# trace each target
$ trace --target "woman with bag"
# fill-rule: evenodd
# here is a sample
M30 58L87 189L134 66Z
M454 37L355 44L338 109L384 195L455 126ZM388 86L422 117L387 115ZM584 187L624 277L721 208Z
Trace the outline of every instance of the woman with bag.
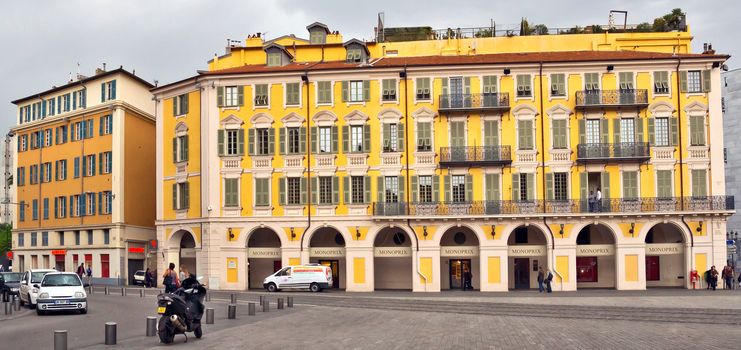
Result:
M165 293L170 293L174 291L178 288L179 283L178 279L178 275L175 271L175 264L170 262L168 268L163 275L163 284L165 287Z

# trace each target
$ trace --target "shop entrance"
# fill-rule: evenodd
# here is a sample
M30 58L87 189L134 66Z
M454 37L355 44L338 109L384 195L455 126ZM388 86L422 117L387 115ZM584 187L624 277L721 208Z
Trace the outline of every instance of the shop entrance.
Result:
M269 228L258 228L252 232L247 240L247 274L248 288L257 289L263 289L262 283L265 278L282 268L281 259L281 244L280 239L277 234Z
M576 273L577 289L586 288L615 288L617 278L616 267L615 244L616 240L614 234L607 226L599 224L590 224L581 229L577 237L576 266Z
M660 256L645 256L646 264L646 282L653 281L661 281L660 266Z
M529 258L514 258L514 277L515 289L529 289L530 287Z
M130 285L134 285L134 275L137 271L141 270L144 270L144 260L134 259L129 259L128 262L128 284Z
M509 236L507 241L508 247L508 264L510 267L508 273L508 288L513 289L529 289L538 287L538 276L539 268L543 268L545 275L549 267L546 265L547 249L547 239L545 233L537 227L533 225L516 227Z
M374 289L403 290L412 290L413 278L412 239L406 232L398 228L392 228L388 227L381 230L376 237L374 241Z
M465 226L449 228L441 237L440 248L440 269L439 271L442 290L448 289L455 290L463 290L465 273L469 272L471 276L471 289L479 289L481 277L479 268L480 264L479 255L479 241L473 230Z
M656 287L682 287L685 283L684 271L687 265L686 260L684 236L678 227L670 223L660 223L650 228L645 239L646 251L645 255L646 286L647 288Z
M340 271L339 260L319 260L319 265L330 267L332 272L333 283L332 288L339 288L339 281Z
M471 271L471 259L449 259L449 276L450 289L464 289L464 277L466 272Z
M56 271L65 271L65 255L60 254L56 254L58 255L55 255L55 267Z

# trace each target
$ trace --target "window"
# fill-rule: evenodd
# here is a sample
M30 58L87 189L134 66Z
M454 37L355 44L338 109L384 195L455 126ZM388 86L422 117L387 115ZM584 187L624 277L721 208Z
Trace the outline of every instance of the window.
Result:
M59 244L60 246L64 246L65 245L64 240L64 236L65 236L63 231L57 231L58 238L59 240Z
M16 179L17 186L24 186L25 184L25 167L19 167L17 170L17 181Z
M416 87L416 100L431 100L431 89L430 78L417 78L415 83Z
M622 143L633 143L635 139L635 120L631 118L621 118L620 121L620 139Z
M224 180L224 191L225 195L224 204L225 207L239 207L239 178L228 178Z
M654 81L654 94L669 94L669 75L667 71L657 71L653 73Z
M270 189L269 178L256 178L255 181L255 206L270 206Z
M116 99L116 81L114 80L109 82L105 82L101 84L101 102L103 102ZM66 104L68 105L68 101ZM65 111L68 110L67 108Z
M32 220L38 220L38 201L39 200L36 199L32 200Z
M103 174L108 174L112 172L112 153L113 152L109 151L108 152L104 152L100 154L101 160L100 159L101 164L99 165L103 168L100 169L100 173ZM184 154L184 159L187 160L187 148L186 149L186 151L182 151L181 156L182 158ZM187 143L186 141L186 147L187 147Z
M287 205L298 205L302 204L301 197L301 178L297 177L287 178Z
M42 216L44 220L48 220L49 218L49 200L48 198L44 198L42 204L42 210L43 214Z
M705 116L689 116L690 128L690 146L703 146L706 144L705 139Z
M333 178L331 177L319 177L319 204L332 204L333 190L332 186L332 182Z
M56 100L54 98L50 98L52 99L47 100L48 110L48 115L51 116L55 115L55 104Z
M451 181L452 186L451 190L452 198L451 196L452 202L462 203L466 201L465 195L466 191L465 175L454 175L450 177L452 182Z
M94 241L93 231L92 230L88 230L87 233L87 244L89 245L93 245Z
M61 126L57 127L56 136L56 143L59 144L63 144L67 142L68 132L68 126L64 125L65 126Z
M346 61L349 62L353 62L360 63L362 59L362 55L361 48L348 48L346 51Z
M628 199L638 199L638 173L634 171L626 171L622 173L623 179L623 198Z
M48 238L48 233L49 232L46 231L42 232L42 246L47 246L49 245Z
M112 212L112 192L110 191L99 192L99 198L100 206L99 208L100 214L111 214Z
M524 201L529 200L528 185L528 174L519 174L520 179L519 184L520 196L519 200Z
M28 135L21 135L19 139L19 150L22 151L27 151L28 149Z
M482 76L483 84L482 90L484 95L487 95L496 94L498 90L497 87L497 76Z
M349 83L350 89L350 93L349 102L360 102L364 101L363 94L363 81L350 81Z
M26 202L24 201L20 201L19 204L19 221L23 222L25 219Z
M55 214L57 218L65 218L66 216L66 208L67 204L66 200L67 198L63 196L59 197L55 197Z
M88 155L83 158L83 164L84 176L90 177L91 176L95 176L96 172L95 165L96 167L96 156L94 155Z
M224 88L224 106L229 107L234 107L239 105L238 102L238 87L236 86L228 86Z
M32 232L31 235L31 246L33 247L37 246L37 234L36 232Z
M331 131L331 127L318 127L319 135L319 153L329 153L332 151L331 144L332 146Z
M52 167L51 162L47 162L42 164L40 169L41 171L41 181L42 183L46 183L51 182Z
M30 148L31 150L39 148L39 134L36 132L34 132L30 134Z
M317 104L332 104L332 81L321 81L317 83L317 91L318 89L317 98Z
M706 177L707 173L705 169L694 169L691 171L692 181L692 197L703 197L707 196L707 181Z
M286 105L300 105L300 83L286 83Z
M518 143L519 149L524 150L532 150L534 145L533 144L533 120L518 120Z
M104 244L106 245L110 244L110 233L109 229L104 229L103 232Z
M517 97L532 97L531 84L531 75L516 75L517 87Z
M324 44L326 41L326 32L322 30L314 30L310 32L310 43L313 44Z
M93 136L93 129L94 123L93 119L88 119L90 120L83 121L83 132L84 138L92 138Z
M282 53L280 52L269 52L267 55L267 66L273 67L282 65Z
M81 140L83 137L83 130L84 124L81 122L76 122L72 124L72 140L75 141Z
M19 247L23 247L25 244L25 240L24 233L20 232L19 231L17 238L18 236L18 245Z
M80 195L72 195L74 196L70 196L69 207L70 205L70 217L78 217L82 215L82 204L80 199Z
M622 91L631 91L634 89L633 76L633 72L620 72L619 75L619 89Z
M188 142L189 140L188 135L178 135L173 140L173 162L177 163L189 160L188 159Z
M270 152L270 129L264 128L256 129L256 134L257 138L256 143L257 155L268 155Z
M384 138L384 152L396 152L398 149L399 140L398 139L398 129L399 129L397 124L383 124Z
M418 176L418 180L419 202L424 203L430 203L433 201L432 184L432 176Z
M655 145L651 146L669 146L669 118L655 118L654 123L654 135Z
M187 93L174 97L173 100L173 116L177 116L184 115L188 113L188 95Z
M61 181L66 180L67 176L67 161L65 160L58 160L57 162L56 160L55 176L55 180L57 181Z
M600 133L601 119L587 119L585 124L586 128L586 144L599 144L601 140L600 137Z
M85 108L86 106L86 89L85 89L74 92L73 91L73 96L74 100L73 103L76 107L77 108Z
M44 147L50 147L52 144L52 134L53 130L51 129L48 129L44 130L44 140L43 138Z
M268 84L258 84L254 86L255 93L254 102L254 106L268 106L269 100L269 93Z
M38 182L38 165L31 165L29 169L29 172L30 184L37 184Z
M173 209L178 210L189 209L189 182L184 182L180 183L173 184Z
M350 128L350 152L363 152L364 146L363 142L364 138L364 129L362 125L351 125Z
M432 137L431 132L432 134L432 123L428 122L421 122L417 124L417 151L431 151L432 147L431 143Z
M556 96L561 97L566 96L566 91L565 74L553 74L550 76L551 80L551 96Z
M225 155L230 156L234 155L238 155L238 134L239 130L232 129L228 129L223 131L226 136L226 151Z
M99 135L107 135L112 133L112 115L106 115L101 117L100 116Z
M79 230L74 232L75 241L75 245L78 245L78 247L81 243L81 239Z
M364 196L365 190L370 190L365 188L364 183L365 178L362 176L351 176L351 203L364 203L365 199Z
M85 200L85 209L86 207L85 215L95 215L96 213L96 193L87 193L86 192L84 202Z
M554 193L554 200L559 201L566 201L568 198L568 181L567 183L568 173L554 173L553 176L554 181L553 185Z
M396 101L396 79L382 79L382 101Z
M657 197L662 198L669 198L673 197L672 184L672 170L656 170L657 182Z
M62 105L62 110L63 112L67 112L71 110L70 104L71 100L70 94L66 94L61 96L62 100L61 107ZM104 92L105 95L108 92ZM106 101L104 100L100 101L102 102Z
M300 128L297 128L287 128L287 132L288 136L286 141L287 145L288 154L297 154L301 152L300 141L301 137Z
M552 120L552 125L553 149L564 149L568 148L567 124L568 120L564 120Z
M386 176L384 180L385 181L384 185L385 195L385 202L390 203L396 203L400 201L399 194L399 178L395 176Z
M599 73L585 73L584 76L585 84L584 89L588 91L600 90L599 77Z
M687 83L687 92L692 93L698 93L703 91L702 86L702 79L700 71L688 71L687 74L686 85Z

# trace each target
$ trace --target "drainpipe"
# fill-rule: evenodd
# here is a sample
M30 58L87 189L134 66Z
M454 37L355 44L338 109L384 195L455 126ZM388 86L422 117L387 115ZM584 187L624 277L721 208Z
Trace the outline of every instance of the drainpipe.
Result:
M539 94L540 104L541 138L541 164L540 164L542 176L543 204L543 213L547 212L546 211L545 199L546 193L545 168L545 141L544 136L545 132L544 117L543 94L543 64L542 60L539 64Z
M308 67L304 72L302 80L306 88L306 98L307 128L306 135L307 133L305 148L306 148L307 166L307 224L304 230L301 234L300 245L300 251L303 252L303 242L305 234L311 226L311 184L311 130L310 124L311 118L310 113L310 88L308 72Z
M684 187L683 185L684 181L682 165L683 165L682 140L681 102L681 85L679 68L681 64L681 57L678 57L675 71L677 86L677 100L678 122L679 169L680 175L680 202L681 210L684 211ZM694 246L694 238L692 230L686 221L684 214L680 215L681 220L689 232L691 246L690 247L690 258L693 263L691 264L694 268L693 250Z

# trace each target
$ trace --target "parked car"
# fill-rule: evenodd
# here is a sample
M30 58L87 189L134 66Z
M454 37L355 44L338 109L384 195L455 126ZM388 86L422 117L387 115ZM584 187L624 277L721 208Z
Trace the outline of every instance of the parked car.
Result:
M0 282L0 293L5 301L5 295L11 296L15 295L16 297L19 293L19 289L22 273L14 272L0 272L0 279L2 279L2 282Z
M141 270L139 270L134 273L133 280L134 285L139 285L144 286L146 282L146 275L145 271Z
M310 265L292 266L286 267L265 278L263 284L264 288L270 292L275 292L281 289L308 289L313 292L318 292L333 285L332 276L332 271L330 267L324 266L317 264L308 264Z
M30 308L36 308L36 300L38 296L38 288L34 287L35 284L41 283L44 276L48 273L57 271L50 269L33 269L25 272L21 279L19 290L20 305L28 304Z
M52 272L45 275L40 284L33 284L39 291L37 302L37 314L42 315L49 311L72 310L77 310L82 314L86 314L88 310L87 297L85 290L85 286L80 278L76 273L68 272Z

